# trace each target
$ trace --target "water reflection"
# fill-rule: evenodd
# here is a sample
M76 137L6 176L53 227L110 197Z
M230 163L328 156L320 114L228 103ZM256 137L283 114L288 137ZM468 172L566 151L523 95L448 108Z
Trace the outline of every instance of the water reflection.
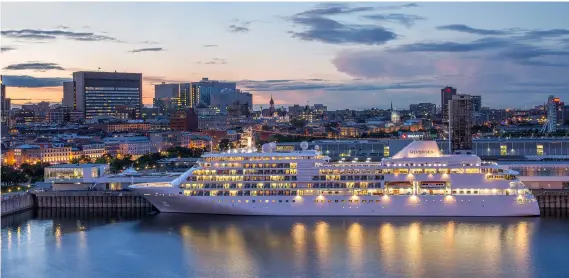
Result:
M163 232L183 226L181 234L184 241L193 243L184 245L196 264L206 262L222 255L226 267L236 276L247 276L255 275L250 268L260 268L258 275L269 274L268 270L274 262L266 259L271 257L278 258L284 265L274 267L286 269L288 263L297 275L310 273L319 274L349 273L353 276L366 276L375 273L369 269L380 269L388 276L424 277L429 276L458 276L462 273L479 274L485 276L494 276L501 271L502 259L506 254L512 257L510 262L519 278L532 276L531 262L528 254L529 242L540 219L536 218L499 219L493 218L459 219L432 218L422 221L401 218L397 219L365 218L354 219L342 218L285 218L271 219L263 217L236 217L160 214L142 221L139 226L140 231ZM254 261L266 262L255 266ZM195 232L182 232L190 230Z
M148 215L148 212L118 211L71 211L49 210L36 212L31 220L14 219L2 229L2 264L11 268L2 268L2 277L69 277L76 273L88 277L292 277L562 277L569 269L563 258L569 245L569 221L562 219L513 218L379 218L335 217L331 218L291 217L248 217L165 214Z

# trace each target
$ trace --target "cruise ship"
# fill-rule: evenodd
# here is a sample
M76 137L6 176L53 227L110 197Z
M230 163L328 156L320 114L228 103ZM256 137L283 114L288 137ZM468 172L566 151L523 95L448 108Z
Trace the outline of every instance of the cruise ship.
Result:
M494 164L484 164L478 156L469 154L443 155L435 141L414 141L390 158L384 158L381 162L361 161L347 161L331 162L329 157L322 154L318 146L308 150L308 143L302 142L300 151L278 152L274 143L265 143L260 151L250 147L219 153L207 153L201 157L196 165L170 183L146 183L130 185L131 189L138 191L161 212L236 215L311 216L538 216L540 212L537 200L517 177L518 173Z

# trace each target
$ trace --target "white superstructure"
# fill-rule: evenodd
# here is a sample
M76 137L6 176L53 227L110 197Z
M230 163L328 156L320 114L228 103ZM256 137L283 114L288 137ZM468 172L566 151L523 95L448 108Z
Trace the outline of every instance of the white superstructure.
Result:
M159 183L136 184L130 187L141 192L160 212L170 212L245 215L381 216L539 216L539 209L536 199L516 176L516 172L501 168L497 165L483 165L479 157L474 155L442 155L435 141L415 141L392 157L378 162L343 161L336 163L329 162L329 157L322 155L317 146L312 150L307 150L307 144L301 144L303 151L277 152L274 143L264 145L260 153L250 148L229 151L225 153L211 153L203 155L198 164L169 184Z

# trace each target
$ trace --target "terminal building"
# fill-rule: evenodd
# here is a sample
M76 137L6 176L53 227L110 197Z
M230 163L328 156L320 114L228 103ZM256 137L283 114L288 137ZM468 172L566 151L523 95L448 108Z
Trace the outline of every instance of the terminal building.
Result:
M482 159L491 160L520 160L569 159L569 139L551 139L547 138L539 139L534 138L506 139L491 139L472 139L472 154L479 155ZM316 140L309 143L310 147L317 145L321 148L323 152L334 160L339 160L343 158L351 160L355 158L359 160L370 158L373 161L378 161L385 157L389 157L398 152L414 140L407 139L380 139L378 140ZM300 150L300 142L283 142L277 144L277 150L281 151ZM448 140L437 140L437 144L443 153L448 154L450 146Z

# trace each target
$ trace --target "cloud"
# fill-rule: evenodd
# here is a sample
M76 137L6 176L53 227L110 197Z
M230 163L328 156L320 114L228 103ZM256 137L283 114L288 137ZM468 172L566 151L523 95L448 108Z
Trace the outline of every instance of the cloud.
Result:
M157 52L164 51L166 50L160 47L156 47L158 48L145 48L135 49L128 51L131 53L149 52Z
M376 45L380 45L397 38L396 34L382 27L373 25L367 25L345 24L339 22L331 19L320 17L300 17L296 16L291 20L296 24L300 25L308 29L300 32L292 32L293 36L302 40L309 41L317 41L332 44L353 44Z
M463 24L452 24L450 25L438 26L437 29L440 30L447 30L460 32L472 34L483 35L507 35L512 33L510 31L502 30L495 30L481 29L473 28Z
M59 25L55 28L62 29L69 29L69 27L64 25Z
M149 44L154 45L159 43L155 41L146 40L148 41L143 41L142 44Z
M143 76L143 81L147 83L186 83L187 81L178 80L165 77L157 76Z
M413 43L400 46L394 49L397 51L406 52L469 52L486 50L497 49L502 48L507 46L511 46L512 42L508 39L494 38L490 37L488 38L483 38L469 42L464 43L450 42L417 43Z
M508 107L512 102L512 98L516 98L518 105L532 105L543 102L549 94L558 95L565 94L567 89L567 69L569 65L569 56L568 52L540 47L523 46L517 48L509 46L497 50L493 49L480 51L476 57L463 52L442 52L435 55L429 52L393 52L380 49L356 50L339 52L332 62L338 71L346 74L354 78L362 78L369 83L378 82L389 82L393 84L404 79L424 86L416 89L415 93L422 92L431 96L430 102L438 103L436 90L429 89L428 85L451 85L458 88L460 92L475 95L483 95L483 104L493 107ZM417 99L408 99L412 103L416 103Z
M51 87L62 86L63 82L71 81L71 78L51 77L36 77L24 75L3 75L3 82L6 86L11 87L39 88L42 87Z
M213 58L212 60L208 61L198 61L197 64L213 65L226 64L228 64L227 63L226 59L218 58Z
M426 55L422 55L414 53L389 53L389 55L382 51L372 50L364 50L360 51L342 51L331 61L339 72L342 72L356 78L368 78L385 79L402 78L422 76L431 76L436 63L430 58Z
M363 17L369 19L379 22L388 22L401 24L407 27L409 27L413 26L416 22L417 21L424 20L427 18L421 16L406 14L396 13L393 13L389 14L381 14L367 15Z
M569 30L565 29L531 30L526 30L518 28L505 29L499 30L483 29L475 28L462 24L453 24L449 25L437 26L437 30L447 30L471 34L477 35L492 36L506 36L510 37L510 39L518 41L530 41L539 42L540 40L561 38L569 35Z
M206 48L214 47L218 47L218 45L214 44L207 44L205 45L202 46Z
M244 33L249 32L249 28L245 26L240 26L233 24L229 26L228 27L230 32L235 33Z
M2 47L0 48L0 52L6 52L14 50L16 50L16 48L14 47L8 46L6 47Z
M38 71L59 70L64 70L66 69L62 67L55 63L30 62L26 63L12 64L5 67L3 68L6 70L33 70Z
M329 18L331 16L367 12L386 8L388 7L365 6L357 6L333 3L320 5L317 8L298 13L288 18L290 22L305 29L301 31L292 31L288 32L295 38L307 41L317 41L330 44L352 44L375 45L381 45L398 37L395 33L383 27L376 24L345 23ZM413 16L398 15L375 15L376 20L384 19L384 22L387 18L392 22L405 22L405 24L412 24Z
M524 38L528 39L539 40L547 38L555 38L560 37L569 36L569 30L565 29L551 29L549 30L535 30L529 31L524 34Z
M371 91L394 90L440 87L442 85L417 82L383 83L379 82L361 81L333 81L317 79L321 81L316 81L313 79L308 79L306 80L267 80L263 81L243 80L238 82L238 86L245 88L252 91L267 92L292 91L305 91L320 90L344 92L357 91Z
M297 14L294 16L301 17L305 17L324 16L331 15L348 14L360 12L371 11L375 10L377 8L368 6L366 7L351 7L350 5L341 3L326 3L319 5L319 7L314 9L308 10Z
M91 32L76 32L64 30L52 30L30 29L21 29L19 30L8 30L0 31L1 35L9 38L20 39L50 40L59 39L64 39L80 41L117 41L116 38L104 35L95 34Z

